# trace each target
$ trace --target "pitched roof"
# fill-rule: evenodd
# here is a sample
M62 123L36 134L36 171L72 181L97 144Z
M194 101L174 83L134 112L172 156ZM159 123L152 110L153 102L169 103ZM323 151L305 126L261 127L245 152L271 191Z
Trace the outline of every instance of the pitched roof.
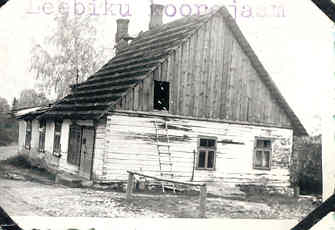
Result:
M89 119L96 119L109 110L111 106L117 103L128 90L134 87L137 83L145 78L149 72L153 71L169 54L171 50L176 48L183 40L193 33L205 22L209 19L212 14L208 14L201 16L191 16L163 25L158 28L139 34L139 36L133 40L127 48L123 49L97 72L88 78L85 82L75 85L71 93L53 106L51 110L43 115L43 118L54 117Z
M54 104L50 110L40 116L41 119L50 118L97 119L111 110L112 106L118 103L121 98L140 81L146 78L147 74L157 68L162 61L166 59L170 53L175 49L184 41L191 36L205 23L214 15L221 13L241 47L249 58L264 83L269 89L273 97L287 114L291 121L296 135L307 135L307 132L295 114L285 100L243 35L235 21L224 6L219 9L204 15L198 15L186 17L163 25L158 28L142 33L130 43L128 47L122 50L112 59L107 63L97 72L88 78L85 82L75 85L70 95Z

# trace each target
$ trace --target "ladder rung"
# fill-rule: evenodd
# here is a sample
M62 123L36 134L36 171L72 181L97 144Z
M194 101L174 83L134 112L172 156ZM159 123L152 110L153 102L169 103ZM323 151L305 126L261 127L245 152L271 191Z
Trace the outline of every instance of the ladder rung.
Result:
M172 145L165 143L159 142L158 141L157 146L162 147L169 147Z
M162 163L162 162L159 164L164 165L172 165L172 163Z
M171 153L167 152L159 152L160 155L171 155Z

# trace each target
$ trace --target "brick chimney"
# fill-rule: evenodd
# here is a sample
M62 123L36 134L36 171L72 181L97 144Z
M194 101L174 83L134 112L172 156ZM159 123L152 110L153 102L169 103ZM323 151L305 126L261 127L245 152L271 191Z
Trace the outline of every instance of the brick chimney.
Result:
M121 50L128 46L128 40L129 36L128 32L129 24L129 20L127 19L119 19L115 22L117 22L117 31L115 37L115 42L116 54Z
M151 7L151 15L149 27L150 30L160 26L163 24L163 14L164 6L159 4L152 4Z

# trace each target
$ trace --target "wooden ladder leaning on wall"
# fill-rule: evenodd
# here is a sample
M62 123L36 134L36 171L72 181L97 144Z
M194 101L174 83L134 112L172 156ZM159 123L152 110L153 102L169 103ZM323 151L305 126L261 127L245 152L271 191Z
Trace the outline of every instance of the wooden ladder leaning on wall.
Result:
M163 178L169 179L173 179L174 176L173 171L173 166L170 148L170 142L168 130L168 125L166 121L163 123L163 127L158 124L160 123L156 120L155 119L156 139L156 143L158 155L159 163L160 176ZM165 192L164 186L165 187L172 187L172 188L175 193L175 185L171 183L171 186L163 182L161 183L163 192Z

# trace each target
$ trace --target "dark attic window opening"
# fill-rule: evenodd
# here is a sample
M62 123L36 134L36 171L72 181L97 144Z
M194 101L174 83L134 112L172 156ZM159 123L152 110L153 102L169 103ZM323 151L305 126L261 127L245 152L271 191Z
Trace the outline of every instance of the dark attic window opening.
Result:
M161 81L154 81L154 110L165 111L169 111L169 82Z

